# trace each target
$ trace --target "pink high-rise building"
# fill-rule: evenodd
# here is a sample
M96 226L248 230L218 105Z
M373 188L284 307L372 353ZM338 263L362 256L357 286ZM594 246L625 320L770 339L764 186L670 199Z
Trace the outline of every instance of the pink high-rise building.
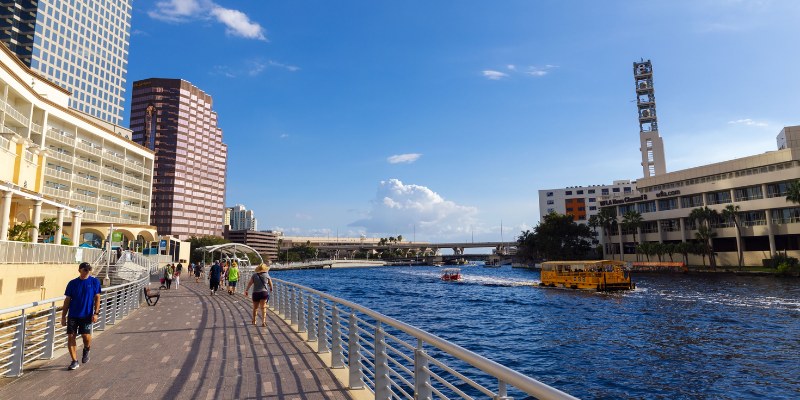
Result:
M188 236L222 235L225 198L227 147L222 141L222 131L217 125L217 114L212 109L212 97L185 80L152 78L134 82L133 87L130 122L134 141L153 150L155 154L151 222L156 227L160 235L173 235L185 240Z

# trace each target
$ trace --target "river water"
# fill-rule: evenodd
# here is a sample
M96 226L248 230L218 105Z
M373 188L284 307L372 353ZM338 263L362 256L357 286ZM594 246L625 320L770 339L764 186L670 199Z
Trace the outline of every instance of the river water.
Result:
M611 399L783 399L800 398L800 280L769 277L746 277L730 275L677 275L635 274L636 291L606 294L533 287L539 280L539 272L507 267L500 268L462 267L463 282L450 283L439 280L441 268L432 267L394 267L272 272L273 277L298 283L368 307L446 339L577 397Z

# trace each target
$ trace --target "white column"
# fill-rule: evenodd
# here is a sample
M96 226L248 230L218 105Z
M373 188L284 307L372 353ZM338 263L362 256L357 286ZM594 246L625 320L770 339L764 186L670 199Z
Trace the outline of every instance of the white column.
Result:
M72 212L72 234L71 238L73 242L73 246L77 246L80 245L79 238L80 234L81 220L82 216L82 212L78 211L74 211L76 212Z
M41 215L42 201L38 200L34 202L33 218L32 223L34 227L31 230L31 243L38 243L39 233L39 224L41 221Z
M3 193L2 199L2 203L0 203L0 240L4 241L8 240L8 231L11 217L10 212L12 192L8 191Z
M768 240L769 240L770 252L771 257L773 257L777 254L777 250L776 246L775 237L773 229L772 214L771 209L765 209L765 215L767 224Z
M57 230L54 239L54 244L61 244L63 233L63 228L65 211L63 208L59 208L57 214Z
M680 221L681 239L682 243L687 241L686 224L687 219L686 217L682 217L678 220Z

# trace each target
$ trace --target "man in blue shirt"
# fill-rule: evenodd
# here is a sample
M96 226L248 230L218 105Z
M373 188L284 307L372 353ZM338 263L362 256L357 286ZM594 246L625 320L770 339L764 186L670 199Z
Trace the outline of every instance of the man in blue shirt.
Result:
M70 281L66 287L61 319L61 325L67 327L68 343L68 348L72 361L68 369L73 370L78 368L76 344L76 335L81 334L84 346L82 357L82 363L88 363L91 343L92 324L97 322L100 308L100 298L101 286L99 280L89 275L93 269L89 263L84 262L79 265L79 277Z

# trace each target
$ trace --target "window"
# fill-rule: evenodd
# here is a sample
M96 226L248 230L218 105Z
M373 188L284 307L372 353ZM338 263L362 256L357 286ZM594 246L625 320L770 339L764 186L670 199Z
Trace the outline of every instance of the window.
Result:
M649 201L647 202L639 203L635 206L637 206L637 211L641 214L652 212L656 211L655 201Z
M590 211L594 211L598 208L595 206L590 206L589 209Z
M782 197L786 196L787 190L788 190L789 182L780 182L767 185L767 197L769 198L778 197Z
M569 207L567 208L566 209L567 212L572 212L573 210L573 208L571 207Z
M609 193L609 189L605 188L603 189L601 189L601 194L604 195L608 195Z
M734 189L735 201L745 201L763 198L761 187L760 185L742 188Z
M589 189L588 192L588 194L595 194L595 189Z
M703 199L701 193L696 195L681 197L681 208L694 208L703 206Z
M553 192L547 192L546 196L548 197L552 197L553 196Z
M624 187L623 190L624 193L631 193L632 191L630 187Z
M579 198L578 197L577 202L582 204L585 203L585 199L583 198Z
M572 191L566 191L565 194L568 195L572 195Z
M614 188L611 190L615 193L619 193L620 192L620 188Z
M554 204L554 200L547 200L547 204L550 205Z
M725 190L725 191L712 192L706 194L706 198L709 205L731 203L730 191Z
M676 209L678 208L678 203L677 198L670 198L668 199L659 199L658 202L658 209L661 211Z
M579 190L575 193L578 195L580 195L584 194L584 191L583 190Z

